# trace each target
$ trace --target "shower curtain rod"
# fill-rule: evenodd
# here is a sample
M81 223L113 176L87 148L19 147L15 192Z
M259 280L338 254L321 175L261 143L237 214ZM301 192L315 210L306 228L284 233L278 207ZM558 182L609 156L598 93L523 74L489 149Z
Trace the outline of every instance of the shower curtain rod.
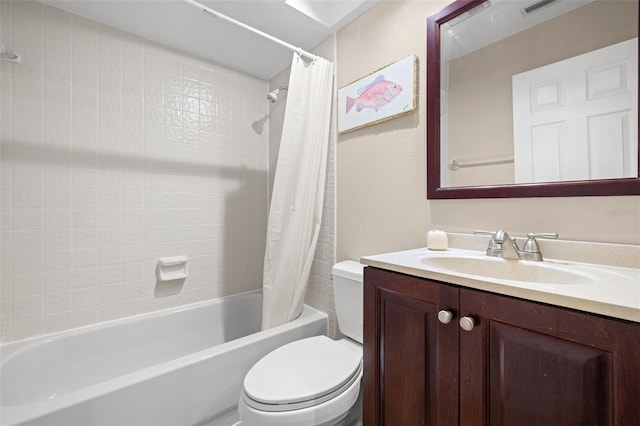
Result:
M314 60L318 58L318 56L312 54L300 48L294 46L277 38L270 35L250 26L203 5L193 0L182 0L185 2L197 8L218 18L226 21L263 37L291 50L309 59Z

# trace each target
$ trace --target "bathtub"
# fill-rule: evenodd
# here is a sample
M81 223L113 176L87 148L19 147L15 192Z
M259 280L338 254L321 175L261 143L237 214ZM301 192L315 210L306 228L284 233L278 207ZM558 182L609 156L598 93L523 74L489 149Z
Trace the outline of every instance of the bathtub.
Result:
M245 374L258 359L279 346L298 339L327 333L327 318L325 314L305 305L302 315L293 322L260 332L262 295L260 290L61 332L29 339L0 346L0 425L5 426L16 424L82 426L194 425L212 420L235 408Z

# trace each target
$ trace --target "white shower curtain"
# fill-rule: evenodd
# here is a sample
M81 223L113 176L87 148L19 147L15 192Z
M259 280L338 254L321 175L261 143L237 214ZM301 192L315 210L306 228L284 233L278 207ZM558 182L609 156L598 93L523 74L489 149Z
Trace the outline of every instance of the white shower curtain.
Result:
M333 75L333 63L319 57L310 63L294 52L289 83L283 129L269 213L264 265L262 329L267 329L294 319L301 313L307 283L321 225L330 125Z

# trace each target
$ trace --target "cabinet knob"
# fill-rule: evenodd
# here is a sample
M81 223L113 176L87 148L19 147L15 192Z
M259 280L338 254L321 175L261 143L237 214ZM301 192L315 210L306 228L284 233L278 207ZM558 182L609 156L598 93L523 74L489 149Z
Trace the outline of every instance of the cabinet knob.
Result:
M445 324L449 324L452 321L453 317L453 313L450 311L446 310L442 310L438 312L438 319L441 323Z
M474 319L468 316L465 316L460 319L459 323L461 328L466 331L472 331L475 325L475 323Z

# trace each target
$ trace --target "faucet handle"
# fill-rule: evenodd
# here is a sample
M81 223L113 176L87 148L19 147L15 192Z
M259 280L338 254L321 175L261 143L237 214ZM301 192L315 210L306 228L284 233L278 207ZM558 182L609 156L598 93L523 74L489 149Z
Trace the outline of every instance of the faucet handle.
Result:
M494 235L495 233L495 231L478 230L474 230L474 234L477 235Z
M526 256L526 260L535 260L542 261L542 256L539 245L536 238L557 239L559 234L555 233L528 233L527 235L528 239L526 241L523 247L522 251Z
M474 234L479 235L489 235L491 236L490 245L497 244L502 244L504 237L505 232L503 230L491 231L480 230L476 230L475 229Z
M489 244L489 249L501 249L502 247L501 245L503 241L504 237L504 231L500 230L496 231L492 231L476 230L473 234L480 235L490 235L491 237Z
M558 239L559 236L558 233L528 233L527 236L530 239L540 238L553 239Z

